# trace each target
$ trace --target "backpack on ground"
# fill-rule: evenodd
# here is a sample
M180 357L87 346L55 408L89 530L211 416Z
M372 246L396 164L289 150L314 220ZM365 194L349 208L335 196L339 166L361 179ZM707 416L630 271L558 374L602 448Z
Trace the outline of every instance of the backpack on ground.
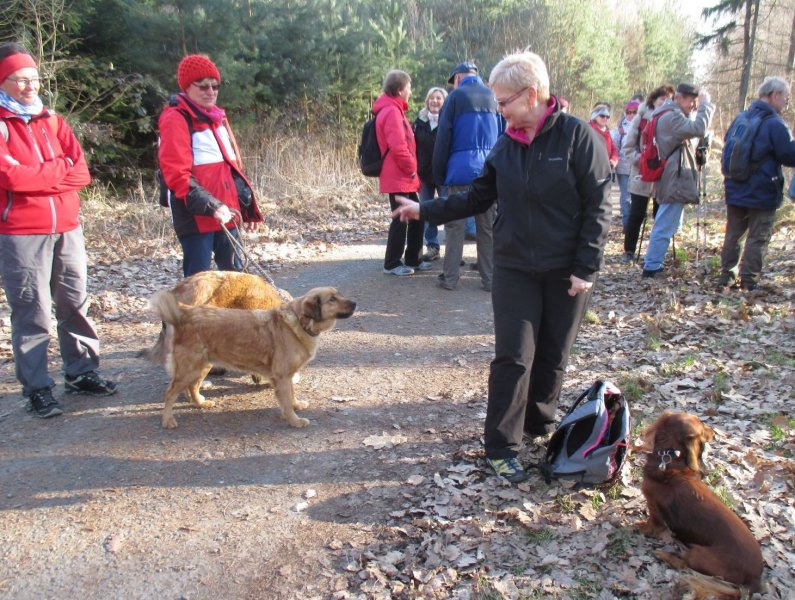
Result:
M721 171L725 178L741 182L747 180L758 169L759 161L753 161L753 149L760 125L771 114L758 111L743 111L735 119L730 126L725 136L721 162Z
M366 176L371 177L376 177L380 176L384 159L390 150L388 148L382 156L379 146L376 131L376 116L373 112L373 117L366 121L362 129L361 139L358 148L358 160L361 172Z
M611 382L598 380L576 400L550 439L545 456L539 468L548 484L554 478L570 479L585 484L602 484L613 480L619 473L625 462L630 438L630 414L628 404L619 389Z
M641 153L639 161L639 171L641 180L645 182L655 182L660 180L664 171L667 160L679 146L678 144L671 153L665 158L661 157L656 139L656 131L657 123L660 117L672 109L668 109L661 112L653 117L644 127L641 134Z

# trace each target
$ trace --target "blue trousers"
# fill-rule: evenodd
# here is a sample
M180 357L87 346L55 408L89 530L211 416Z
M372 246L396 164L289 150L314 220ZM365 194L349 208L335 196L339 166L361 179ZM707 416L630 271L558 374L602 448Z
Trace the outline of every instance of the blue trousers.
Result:
M436 248L438 251L440 248L440 244L438 240L438 226L427 223L425 224L424 237L426 246ZM434 182L421 182L421 188L419 194L419 198L420 202L431 200L436 196L440 189Z
M673 236L678 230L681 224L685 204L660 204L654 221L644 262L644 270L657 270L662 267L668 247Z
M222 229L221 231L186 235L179 238L183 251L183 275L186 277L202 271L210 270L213 256L218 270L227 271L242 271L242 263L236 255L232 244ZM237 228L229 230L234 239L240 239Z
M623 230L626 231L630 216L631 208L631 199L628 185L629 181L629 174L617 174L616 176L619 186L619 201Z

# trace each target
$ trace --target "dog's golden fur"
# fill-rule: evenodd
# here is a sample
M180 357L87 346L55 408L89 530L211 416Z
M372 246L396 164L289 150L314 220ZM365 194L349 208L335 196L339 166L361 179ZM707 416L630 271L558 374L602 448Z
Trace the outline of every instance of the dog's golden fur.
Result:
M204 305L227 308L252 309L271 309L279 307L292 298L288 292L277 288L263 278L252 274L230 271L203 271L183 279L172 288L171 292L180 303L192 306ZM162 364L164 357L164 341L165 331L161 330L158 340L152 348L144 350L139 354L154 362Z
M693 414L666 412L644 432L645 445L652 450L645 463L642 490L648 505L648 520L638 524L641 532L647 535L659 536L668 529L689 548L682 557L666 552L657 552L658 557L678 568L688 567L703 574L713 576L755 592L760 590L763 564L760 546L745 523L721 501L702 480L704 465L702 458L705 445L714 438L714 431Z
M338 318L347 318L353 314L356 304L340 295L336 288L317 288L279 308L267 310L249 310L185 305L180 303L171 291L160 291L149 302L167 325L164 344L165 366L172 379L166 392L162 423L164 428L175 428L177 424L173 414L174 401L181 392L185 392L193 404L200 407L213 406L199 392L201 384L213 364L260 375L271 380L284 418L294 427L305 427L309 421L296 415L295 408L306 408L306 403L295 399L292 378L297 371L314 358L319 334L332 328Z

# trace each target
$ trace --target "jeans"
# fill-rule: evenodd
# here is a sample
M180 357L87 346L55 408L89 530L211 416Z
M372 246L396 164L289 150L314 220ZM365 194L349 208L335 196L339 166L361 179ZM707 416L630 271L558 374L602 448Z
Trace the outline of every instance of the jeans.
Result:
M735 206L727 205L727 220L724 241L721 253L721 274L731 274L736 278L738 274L738 263L740 279L744 285L757 283L763 267L772 233L776 210L758 210ZM740 260L740 248L742 238L747 236L742 253L742 260Z
M681 224L685 204L674 203L672 204L660 204L651 233L648 247L644 262L644 270L653 271L661 269L671 239L678 230Z
M486 456L491 459L516 457L521 446L523 432L533 435L554 431L555 415L571 348L574 343L593 290L572 297L568 295L571 268L539 272L527 272L496 266L494 270L492 298L495 333L495 356L490 367L485 435Z
M424 236L425 244L430 248L440 249L440 244L438 240L438 226L427 223L425 225ZM440 189L435 183L422 181L419 196L420 202L432 200Z
M619 195L620 215L621 213L623 231L626 231L630 217L631 207L630 195L628 186L630 174L617 174L616 176L619 186Z
M216 232L199 233L183 236L179 238L183 251L183 276L187 277L199 272L209 270L213 256L218 270L227 271L242 271L242 263L235 253L234 248L223 230ZM238 228L228 229L233 238L239 239Z

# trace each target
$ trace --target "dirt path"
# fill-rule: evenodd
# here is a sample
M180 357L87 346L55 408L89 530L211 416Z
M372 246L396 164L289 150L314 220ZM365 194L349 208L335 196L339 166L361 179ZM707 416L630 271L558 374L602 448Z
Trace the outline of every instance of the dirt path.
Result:
M215 408L200 411L180 401L176 412L179 428L169 432L159 427L166 376L161 368L136 359L135 352L155 340L159 326L142 308L149 294L177 279L177 260L158 265L139 263L92 267L93 283L114 282L113 287L94 289L103 348L103 374L120 382L120 393L109 398L66 397L64 416L40 422L25 413L10 359L0 364L0 597L21 600L47 598L110 599L482 597L505 598L676 598L675 574L652 555L662 545L633 533L631 523L644 515L636 460L617 489L574 491L562 484L548 486L536 475L517 489L489 476L479 455L488 366L493 350L491 301L474 272L466 270L458 291L444 291L434 284L439 268L404 280L382 275L383 241L342 246L274 274L278 284L296 296L316 285L334 285L358 302L357 313L323 338L316 360L304 371L296 393L311 406L301 414L312 421L307 429L293 429L280 419L271 390L256 387L243 375L217 379L205 395L218 401ZM564 393L567 399L604 373L629 373L648 386L634 416L639 422L667 408L693 409L712 416L722 438L717 455L726 464L718 480L763 543L772 598L785 598L793 587L793 552L791 439L771 445L769 415L786 414L795 369L783 366L763 382L726 341L747 319L719 310L720 304L696 284L682 291L662 283L641 283L637 271L619 263L615 235L590 320L577 342ZM757 321L780 336L779 349L792 355L792 293L760 308L778 317ZM723 368L737 374L725 405L709 405L704 399ZM521 458L535 463L542 449L530 447ZM709 353L694 368L687 357L700 352ZM793 278L782 257L771 261ZM663 341L655 346L644 341L654 332ZM7 340L8 316L3 314L3 334ZM474 245L467 244L466 257L474 258ZM662 308L671 320L654 319Z
M11 599L68 597L79 590L81 598L181 598L303 597L328 594L337 584L335 546L367 538L367 528L382 522L390 508L386 501L373 502L367 490L397 487L413 473L414 463L449 454L462 434L457 427L463 415L478 423L469 407L450 406L449 399L480 394L492 345L490 296L480 289L474 273L466 273L459 290L452 294L433 285L437 270L402 280L381 275L382 244L342 247L303 267L290 269L277 275L278 283L296 296L317 285L335 285L359 303L357 313L323 338L318 355L297 386L297 394L312 405L303 414L313 422L307 429L291 429L280 419L271 390L256 387L244 376L219 378L205 396L221 400L214 409L200 411L179 403L177 431L162 431L158 420L167 379L162 369L135 358L135 351L153 341L158 327L144 312L100 325L104 375L119 381L120 393L110 398L65 397L65 416L45 421L31 419L23 409L10 361L0 370L0 520L0 595ZM362 440L385 433L403 438L401 453L375 453ZM59 364L51 365L58 380Z

